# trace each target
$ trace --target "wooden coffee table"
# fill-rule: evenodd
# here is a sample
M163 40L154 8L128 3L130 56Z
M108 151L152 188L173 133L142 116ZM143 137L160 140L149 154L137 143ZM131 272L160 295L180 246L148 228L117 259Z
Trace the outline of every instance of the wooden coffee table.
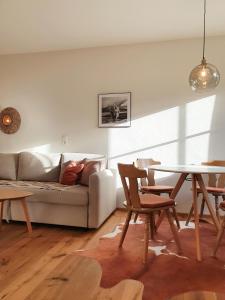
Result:
M25 217L28 230L29 233L32 233L32 228L30 220L26 202L26 197L28 197L32 195L32 193L9 188L7 189L0 189L0 201L1 205L0 220L0 226L2 222L4 203L4 201L8 200L11 201L20 201L21 204L24 212Z

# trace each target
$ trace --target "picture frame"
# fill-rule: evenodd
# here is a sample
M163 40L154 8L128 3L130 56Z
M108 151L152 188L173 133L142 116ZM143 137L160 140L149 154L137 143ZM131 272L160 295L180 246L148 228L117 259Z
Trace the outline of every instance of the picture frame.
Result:
M98 94L98 127L103 128L126 128L131 126L131 92L125 92L121 93L114 93Z

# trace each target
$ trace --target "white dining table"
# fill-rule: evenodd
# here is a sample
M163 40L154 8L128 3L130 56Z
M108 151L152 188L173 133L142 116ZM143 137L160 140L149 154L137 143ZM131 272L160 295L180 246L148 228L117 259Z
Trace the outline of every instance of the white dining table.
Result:
M199 218L198 208L197 193L197 183L202 191L204 198L210 214L213 222L218 232L220 225L213 208L209 200L209 198L204 181L201 174L225 174L225 167L208 166L198 165L153 165L148 168L157 171L175 173L181 174L176 185L175 186L170 196L171 199L175 199L177 195L188 175L192 176L191 177L192 185L192 198L194 210L195 229L196 251L197 260L200 261L202 260L202 255L200 241Z

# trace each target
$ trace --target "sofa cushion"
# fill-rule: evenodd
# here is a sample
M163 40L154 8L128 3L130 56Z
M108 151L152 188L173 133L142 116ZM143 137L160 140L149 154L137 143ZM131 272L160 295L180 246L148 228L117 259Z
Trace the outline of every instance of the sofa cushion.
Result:
M18 154L14 153L1 153L0 156L0 179L3 179L16 180L17 176L18 157Z
M53 204L58 204L80 206L88 206L88 188L84 186L78 185L69 186L63 185L59 183L53 182L48 182L26 181L14 181L0 180L0 189L9 187L10 188L14 188L19 189L33 193L33 195L27 198L27 202L39 202Z
M60 168L60 164L61 154L57 153L50 153L46 154L42 153L26 152L21 152L19 155L18 181L19 180L44 181L49 182L57 182L59 178Z

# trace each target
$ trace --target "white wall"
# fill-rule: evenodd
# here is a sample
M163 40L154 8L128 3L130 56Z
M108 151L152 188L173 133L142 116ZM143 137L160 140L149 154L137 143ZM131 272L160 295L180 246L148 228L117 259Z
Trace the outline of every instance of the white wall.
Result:
M221 81L219 87L211 94L198 95L192 92L188 85L188 79L189 73L194 66L200 63L202 43L201 39L184 40L150 44L95 48L77 50L31 54L0 56L0 109L10 106L14 107L20 112L22 119L21 129L14 135L6 135L0 132L0 152L12 152L28 149L55 152L61 151L102 153L108 155L111 160L111 165L115 166L118 161L131 161L138 157L152 157L165 163L195 163L211 159L225 159L225 133L225 62L224 58L225 48L225 36L224 37L207 38L206 57L219 68L221 75ZM98 112L97 94L111 92L125 92L132 91L132 128L116 129L97 128ZM69 137L69 145L62 145L61 138L64 133ZM166 178L166 182L175 182L174 176ZM185 198L180 197L180 203Z

